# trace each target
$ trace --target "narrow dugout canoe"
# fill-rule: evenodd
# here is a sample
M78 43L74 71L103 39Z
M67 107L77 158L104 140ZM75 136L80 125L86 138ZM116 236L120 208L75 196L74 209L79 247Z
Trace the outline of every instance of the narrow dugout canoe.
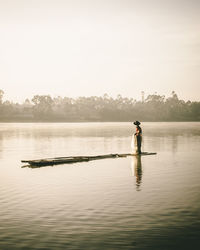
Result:
M124 157L131 156L142 156L151 155L155 155L156 153L143 152L143 153L139 155L137 154L110 154L106 155L88 156L78 156L62 157L50 158L34 160L23 160L20 162L24 163L28 163L31 167L49 166L61 164L73 163L82 162L86 162L88 161L101 159L112 158Z

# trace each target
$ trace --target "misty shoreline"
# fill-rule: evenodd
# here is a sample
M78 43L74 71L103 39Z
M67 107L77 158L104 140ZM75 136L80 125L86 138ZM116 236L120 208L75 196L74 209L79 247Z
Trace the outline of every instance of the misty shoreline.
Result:
M130 122L137 120L144 122L189 122L200 121L200 102L195 102L180 100L175 92L173 90L170 97L167 97L155 93L146 97L142 96L142 99L138 101L132 98L123 97L119 94L115 99L105 94L103 96L79 97L78 98L62 97L58 96L53 98L49 95L35 95L31 100L27 99L21 104L3 100L4 91L0 90L0 122L8 123L42 123L72 123L77 122L81 123L88 122Z

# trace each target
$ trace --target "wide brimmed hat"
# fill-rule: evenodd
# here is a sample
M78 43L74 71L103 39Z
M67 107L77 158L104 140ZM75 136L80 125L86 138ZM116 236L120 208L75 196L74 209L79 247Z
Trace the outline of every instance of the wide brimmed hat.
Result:
M133 122L134 125L138 125L142 124L138 121Z

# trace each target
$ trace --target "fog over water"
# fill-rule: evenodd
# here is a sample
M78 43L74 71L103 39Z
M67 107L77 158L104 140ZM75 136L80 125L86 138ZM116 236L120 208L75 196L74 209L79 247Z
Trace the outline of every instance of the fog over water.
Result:
M200 123L184 122L180 123L142 123L143 135L143 151L157 152L157 155L102 160L50 167L34 168L22 167L21 160L60 156L105 154L114 153L130 153L131 137L135 130L134 126L130 123L42 123L34 124L6 123L0 124L0 234L0 249L7 249L165 249L180 249L199 248L200 219L199 214L200 205L199 194L200 186L199 182L200 174L199 164L200 138Z
M0 250L29 250L40 249L57 250L62 249L79 250L159 250L200 249L200 181L200 94L199 74L200 70L200 0L194 0L33 0L0 0ZM21 160L42 159L51 157L90 156L109 154L127 154L131 152L131 141L136 129L132 122L137 120L141 121L142 131L142 151L149 152L157 154L98 160L53 166L33 167L22 164Z

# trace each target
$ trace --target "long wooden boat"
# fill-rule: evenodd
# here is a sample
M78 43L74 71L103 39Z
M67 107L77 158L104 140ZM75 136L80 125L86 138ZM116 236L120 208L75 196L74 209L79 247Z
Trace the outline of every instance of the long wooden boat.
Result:
M89 156L79 156L61 157L51 158L32 160L23 160L20 162L24 163L28 163L30 167L50 166L54 165L71 163L84 162L101 159L111 158L115 158L131 156L141 156L154 155L157 153L141 152L143 153L139 155L137 154L129 154L131 153L125 154L109 154L105 155Z

